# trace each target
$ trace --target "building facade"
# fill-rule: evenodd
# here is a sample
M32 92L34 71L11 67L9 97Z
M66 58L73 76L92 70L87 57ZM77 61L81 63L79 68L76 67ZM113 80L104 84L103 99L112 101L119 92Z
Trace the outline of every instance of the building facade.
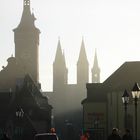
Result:
M34 24L35 18L34 14L30 10L30 0L23 0L23 11L21 19L18 27L13 30L14 31L15 53L15 57L11 56L11 57L7 59L8 63L6 67L4 67L0 72L0 101L1 99L0 106L0 112L1 110L0 119L0 137L5 131L10 137L10 138L14 140L19 139L33 139L34 135L37 133L49 132L51 126L51 122L52 106L48 103L48 99L41 91L41 87L39 83L39 65L38 61L39 55L38 57L39 51L39 36L40 32L38 28L36 28Z
M123 135L125 128L125 116L124 105L122 101L122 96L126 88L129 94L130 98L130 100L128 105L127 116L127 126L131 131L133 135L134 138L135 136L135 114L134 110L135 110L134 102L132 98L132 94L131 91L133 87L135 82L140 82L139 74L140 70L140 61L135 61L137 62L126 62L119 68L108 78L102 83L94 83L88 84L86 85L87 89L87 97L82 101L83 109L83 126L86 131L88 130L93 131L94 134L97 129L97 135L96 137L100 135L99 140L102 139L106 139L107 136L111 133L112 129L112 128L116 127L121 131L120 135ZM138 118L137 126L139 131L140 127L140 122ZM138 116L140 115L139 110L139 100L138 103ZM138 138L140 138L139 132L138 134Z

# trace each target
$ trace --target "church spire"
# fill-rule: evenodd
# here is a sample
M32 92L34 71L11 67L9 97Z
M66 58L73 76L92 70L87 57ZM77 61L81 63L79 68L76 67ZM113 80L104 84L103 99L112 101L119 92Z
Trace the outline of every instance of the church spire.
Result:
M57 49L55 59L53 65L53 91L54 89L55 91L58 86L59 84L60 87L64 85L65 84L67 84L67 75L68 71L66 65L64 52L62 52L60 40L60 39L59 37L58 42Z
M92 70L92 83L100 83L100 69L98 64L97 53L96 49L95 48L94 62Z
M82 41L80 51L78 62L79 63L85 62L84 61L88 63L87 56L86 55L85 46L83 38L82 37Z
M81 49L80 47L80 52L77 64L77 84L78 84L82 85L87 83L88 81L89 83L89 74L87 73L89 73L88 69L89 71L89 67L88 60L86 54L85 46L83 38L82 37Z
M59 37L58 41L56 53L55 59L54 63L59 61L60 62L64 61L63 60L63 55L61 47L60 39Z

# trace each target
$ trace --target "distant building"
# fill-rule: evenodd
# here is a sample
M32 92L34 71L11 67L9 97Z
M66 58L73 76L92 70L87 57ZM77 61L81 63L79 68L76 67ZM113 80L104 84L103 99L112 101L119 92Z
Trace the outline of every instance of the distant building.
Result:
M59 38L56 52L55 59L53 63L53 92L50 92L46 93L49 98L49 102L53 107L54 122L56 127L58 126L63 128L64 126L61 124L66 124L66 122L72 123L75 129L77 127L78 132L82 127L82 107L81 102L85 97L86 99L86 83L89 83L89 65L87 57L86 52L84 41L82 38L82 41L80 51L77 63L77 83L75 84L68 84L68 70L66 64L65 55L61 47L60 39ZM100 69L98 65L97 53L95 51L95 58L92 71L92 77L94 74L93 82L98 83L96 82L100 82ZM58 129L61 131L59 127Z
M30 0L23 0L23 11L20 23L19 23L18 27L13 30L14 31L15 53L15 57L11 56L11 57L7 59L8 63L6 67L4 67L0 72L0 113L0 136L5 131L9 134L12 139L19 139L18 136L22 136L23 139L31 139L35 133L48 132L51 127L51 122L52 106L48 104L48 98L44 96L41 92L41 87L39 81L39 65L38 61L39 55L38 57L39 36L40 32L38 28L35 27L34 23L35 19L34 15L30 10Z
M89 131L93 132L93 135L97 134L96 137L98 136L102 140L106 138L107 134L111 133L113 127L116 127L121 130L122 134L125 128L124 123L125 125L124 116L124 106L122 102L122 96L126 88L130 96L130 101L128 106L127 119L127 126L133 133L134 134L135 130L134 117L135 119L134 110L134 105L131 92L135 82L140 82L140 76L139 78L140 70L140 63L139 61L137 62L126 62L119 68L108 78L102 83L89 83L86 85L87 89L87 97L82 101L84 117L83 115L83 126L85 131L89 130ZM140 114L139 109L140 105L138 100L138 117ZM138 130L140 130L140 122L138 118ZM138 138L140 138L140 134L138 132Z
M81 49L80 47L80 52L77 63L77 83L75 84L68 84L68 70L66 64L65 55L62 51L60 40L58 40L58 43L56 52L55 59L53 63L53 92L48 92L47 94L49 97L49 101L51 102L55 109L54 108L54 113L57 114L65 113L70 111L75 111L81 109L81 100L83 100L86 96L86 83L89 83L89 65L86 53L84 41L82 38ZM92 75L96 75L96 78L91 78L94 80L92 81L96 83L100 82L100 69L98 65L97 53L95 51L95 58L92 71ZM71 103L72 100L72 105ZM65 109L64 107L65 104ZM63 110L60 109L62 108Z

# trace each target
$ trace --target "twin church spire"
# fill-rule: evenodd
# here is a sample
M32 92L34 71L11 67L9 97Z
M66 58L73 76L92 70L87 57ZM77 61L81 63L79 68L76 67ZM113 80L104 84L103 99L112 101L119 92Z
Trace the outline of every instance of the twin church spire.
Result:
M89 82L89 65L87 57L86 52L85 46L84 39L82 39L80 51L77 63L77 85L84 85ZM58 79L60 80L57 79L58 75L63 75L62 78L64 78L66 81L68 76L67 73L67 69L65 59L64 52L62 52L61 44L60 42L60 38L58 41L57 49L54 62L53 65L53 80L55 85L55 81L64 81L61 79L62 80ZM95 51L94 62L92 70L92 81L93 83L97 83L100 82L100 69L98 65L97 53L95 49ZM64 82L67 83L67 81Z

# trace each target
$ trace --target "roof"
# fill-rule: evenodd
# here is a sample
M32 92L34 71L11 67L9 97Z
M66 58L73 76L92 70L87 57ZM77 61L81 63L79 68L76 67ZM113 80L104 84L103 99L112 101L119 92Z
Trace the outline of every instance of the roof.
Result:
M133 61L129 62L126 62L123 64L111 75L102 83L95 83L87 84L87 98L82 101L82 103L93 101L106 101L106 94L110 92L117 91L124 91L126 88L128 92L129 91L132 90L132 86L133 87L135 82L136 82L140 83L140 61Z
M106 95L104 91L104 86L103 85L105 84L101 83L89 83L86 85L87 89L87 98L85 99L81 102L82 104L86 102L94 102L92 101L98 102L96 101L101 102L107 101L106 100Z
M48 98L43 95L42 94L40 91L40 89L38 87L31 78L29 74L27 74L24 79L24 83L23 86L20 91L19 94L18 98L23 99L24 103L26 100L26 105L28 102L28 105L33 105L37 106L41 109L52 109L52 106L48 104Z
M126 62L119 67L113 74L104 81L105 88L108 88L109 91L115 90L119 90L119 91L124 89L127 88L129 90L131 90L135 82L138 82L139 84L140 80L140 61L134 61L130 62Z

